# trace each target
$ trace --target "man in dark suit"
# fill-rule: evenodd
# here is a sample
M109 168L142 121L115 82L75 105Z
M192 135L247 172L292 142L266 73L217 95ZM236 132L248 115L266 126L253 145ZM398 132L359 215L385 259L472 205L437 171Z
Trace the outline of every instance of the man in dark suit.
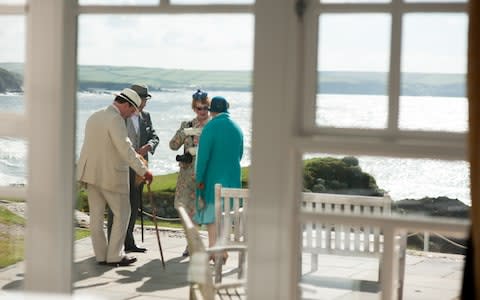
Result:
M149 113L143 110L147 101L151 98L146 85L138 84L133 84L130 88L136 92L140 97L142 101L139 107L139 114L135 114L126 119L126 123L128 135L136 152L140 154L148 162L148 153L153 154L159 142L159 138L156 134L152 124L151 118ZM142 199L143 188L144 184L136 185L135 181L136 177L136 173L130 168L130 197L131 213L124 245L125 248L125 252L145 252L147 248L138 247L135 242L133 234L135 224ZM113 215L109 209L107 228L109 233L113 222Z

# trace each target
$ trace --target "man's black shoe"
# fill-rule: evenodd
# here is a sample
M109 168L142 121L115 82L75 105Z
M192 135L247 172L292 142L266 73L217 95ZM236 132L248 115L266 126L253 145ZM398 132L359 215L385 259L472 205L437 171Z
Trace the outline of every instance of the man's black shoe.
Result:
M125 252L132 252L143 253L147 251L147 249L145 248L143 248L135 246L133 247L131 247L125 248Z
M105 261L97 261L97 264L100 265L107 265L107 262Z
M124 256L120 261L116 262L109 262L105 263L109 266L113 266L115 267L122 266L127 266L137 261L136 257L130 257Z

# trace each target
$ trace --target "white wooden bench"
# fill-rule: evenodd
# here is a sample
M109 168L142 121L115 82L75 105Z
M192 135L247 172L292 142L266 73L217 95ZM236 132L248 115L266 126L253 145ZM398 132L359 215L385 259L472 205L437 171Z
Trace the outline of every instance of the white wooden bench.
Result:
M304 224L303 239L303 251L312 254L312 270L318 270L318 254L355 255L378 257L383 250L383 237L379 228L345 226L340 224L328 224L322 223L319 219L319 222L307 224ZM389 196L381 197L371 197L363 196L317 193L303 193L302 205L304 209L314 211L330 213L356 214L371 215L390 215L392 201Z
M340 224L324 224L320 219L316 222L302 225L302 253L311 254L311 272L318 270L318 256L324 254L354 256L375 257L380 259L379 270L379 277L382 270L383 234L380 228L365 226L347 226ZM247 238L246 221L246 215L249 199L249 189L223 188L219 183L215 187L216 220L217 230L217 239L220 245L244 244ZM302 206L303 210L319 211L329 213L355 214L366 215L391 215L392 200L389 196L379 197L303 192L302 197ZM406 237L398 237L396 254L399 260L399 272L398 276L400 288L403 284L404 265L406 244Z
M320 214L318 220L303 225L302 252L311 254L311 272L318 270L318 256L323 254L353 256L372 257L379 259L378 280L380 281L382 269L383 253L383 233L381 228L361 225L351 226L322 222ZM318 212L363 215L391 215L392 199L388 196L380 197L348 195L317 193L303 193L302 206L304 211L314 211ZM405 266L406 236L396 236L396 248L394 254L398 260L398 294L400 300L403 290L404 270ZM385 270L390 272L393 270Z
M312 224L305 226L304 249L313 253L327 253L344 254L348 255L353 253L370 255L380 253L382 249L382 236L379 228L345 228L341 225L331 224L320 224L322 227L317 227ZM215 184L215 203L217 238L219 244L242 244L246 242L247 235L246 226L246 216L249 199L249 190L238 188L224 188L219 184ZM314 211L345 213L345 214L390 215L392 201L389 196L381 197L374 197L319 193L303 193L302 204L303 208ZM330 235L327 239L326 232L330 228ZM346 239L345 234L349 231L350 238Z

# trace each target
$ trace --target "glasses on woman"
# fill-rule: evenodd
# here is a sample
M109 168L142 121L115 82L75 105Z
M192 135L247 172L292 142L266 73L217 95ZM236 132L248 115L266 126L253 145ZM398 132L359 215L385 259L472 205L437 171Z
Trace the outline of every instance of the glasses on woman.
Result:
M206 111L208 110L208 106L195 106L195 109L198 111Z
M206 99L208 95L208 93L204 92L199 89L192 95L192 98L197 101L201 101L206 100Z

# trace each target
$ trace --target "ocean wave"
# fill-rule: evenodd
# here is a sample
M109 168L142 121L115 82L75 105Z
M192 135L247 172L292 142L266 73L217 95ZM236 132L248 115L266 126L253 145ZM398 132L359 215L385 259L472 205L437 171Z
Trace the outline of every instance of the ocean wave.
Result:
M14 161L17 160L21 161L26 159L27 153L27 144L25 140L14 138L4 137L0 139L0 159L5 160L10 160Z

